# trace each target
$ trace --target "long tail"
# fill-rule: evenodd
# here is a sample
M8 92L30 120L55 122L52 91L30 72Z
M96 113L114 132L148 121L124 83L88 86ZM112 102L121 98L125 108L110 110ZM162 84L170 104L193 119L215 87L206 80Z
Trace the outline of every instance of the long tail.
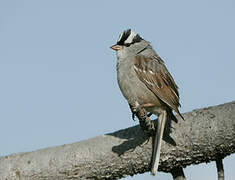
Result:
M153 153L152 166L151 172L154 176L155 175L158 169L160 156L160 152L162 139L164 130L167 117L167 113L165 110L163 113L159 115L158 121L158 125L157 132L155 137Z

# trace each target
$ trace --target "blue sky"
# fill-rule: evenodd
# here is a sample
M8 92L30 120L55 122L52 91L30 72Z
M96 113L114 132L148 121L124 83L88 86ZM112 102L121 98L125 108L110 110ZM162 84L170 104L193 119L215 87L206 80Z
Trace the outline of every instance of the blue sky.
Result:
M17 152L31 151L41 148L75 142L135 125L131 118L129 108L121 94L116 81L116 55L109 47L115 43L120 33L130 27L145 39L151 42L154 48L163 59L180 88L180 94L182 107L180 112L187 112L197 108L229 102L235 99L235 85L234 81L235 73L235 26L234 22L235 12L235 2L231 0L220 1L216 0L201 0L190 2L185 0L173 1L110 1L106 0L94 1L78 1L72 0L68 1L56 0L46 1L14 0L2 1L0 3L0 108L1 129L0 134L1 149L0 156ZM187 167L185 172L189 180L195 180L199 178L208 180L216 178L215 162L213 163ZM235 177L232 167L235 162L235 155L225 158L225 171L227 179L234 179ZM148 172L143 175L134 176L134 179L154 179ZM170 175L160 172L157 177L166 180L171 179ZM133 179L131 176L125 179Z

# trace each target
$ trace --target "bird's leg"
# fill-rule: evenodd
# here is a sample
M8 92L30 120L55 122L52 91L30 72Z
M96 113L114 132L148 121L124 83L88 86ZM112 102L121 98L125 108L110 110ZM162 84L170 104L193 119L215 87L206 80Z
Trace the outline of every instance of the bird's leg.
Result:
M134 119L137 114L137 113L140 109L145 108L153 107L155 105L151 103L148 103L140 105L136 102L135 105L131 104L129 104L130 108L132 112L132 118L135 122L135 119ZM150 117L152 114L153 113L150 113L146 116Z
M147 113L148 112L144 109L147 107L150 107L155 106L153 104L150 103L142 105L134 104L136 105L130 104L129 105L132 112L132 117L134 121L135 116L137 116L139 120L140 124L141 127L144 132L149 136L155 135L155 128L154 124L149 118L150 115L151 117L151 112L148 116Z
M140 105L140 107L144 108L148 108L156 106L155 105L151 103L148 103Z
M167 111L165 110L159 115L158 122L157 130L154 142L153 156L152 161L152 167L151 172L154 176L155 175L158 169L160 157L160 153L162 138L164 130L167 117Z

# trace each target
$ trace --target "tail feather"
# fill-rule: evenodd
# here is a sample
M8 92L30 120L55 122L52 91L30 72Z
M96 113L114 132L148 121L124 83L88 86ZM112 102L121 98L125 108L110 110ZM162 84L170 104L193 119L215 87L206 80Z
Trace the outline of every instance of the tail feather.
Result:
M181 113L180 113L178 109L177 109L176 113L184 120L185 120Z
M170 108L167 112L167 119L172 120L177 123L178 123L178 120L173 113L171 109Z
M160 157L160 152L162 139L164 130L167 117L167 112L165 111L161 114L160 115L158 119L158 126L155 138L154 145L153 153L152 166L151 172L154 176L155 175L158 169Z
M173 115L172 109L169 108L167 111L167 116L168 114L169 119L175 121L177 124L178 122L178 120L174 114ZM175 112L183 119L181 120L185 120L183 116L179 111L178 109L175 109Z

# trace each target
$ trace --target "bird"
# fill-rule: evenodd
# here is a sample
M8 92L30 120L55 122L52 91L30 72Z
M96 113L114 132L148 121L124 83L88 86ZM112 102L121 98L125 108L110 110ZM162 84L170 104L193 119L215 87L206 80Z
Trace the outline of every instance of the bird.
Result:
M178 121L173 112L174 110L183 120L184 118L178 108L180 108L178 87L173 78L167 69L164 62L152 47L149 41L144 40L141 36L130 29L126 29L120 34L116 44L110 47L112 49L116 51L117 61L116 67L117 73L117 79L120 90L130 106L133 113L137 112L139 108L144 108L148 112L157 116L158 116L158 123L153 148L151 171L152 175L156 175L159 164L161 144L166 121L168 119Z

